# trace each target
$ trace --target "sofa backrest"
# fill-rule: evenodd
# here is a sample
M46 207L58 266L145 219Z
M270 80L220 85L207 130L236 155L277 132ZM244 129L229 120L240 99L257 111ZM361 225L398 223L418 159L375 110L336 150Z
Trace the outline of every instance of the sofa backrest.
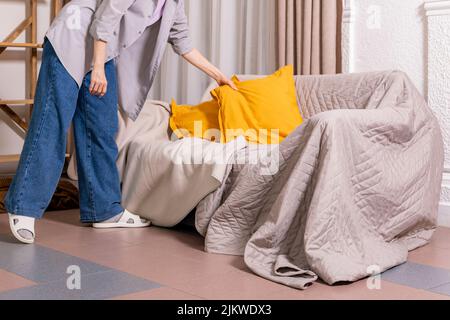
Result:
M297 99L300 111L304 118L307 119L319 113L337 109L362 109L370 107L372 104L376 104L380 97L373 96L377 87L383 84L386 78L396 73L395 71L382 71L378 72L352 74L322 75L295 76L295 83L297 91ZM202 97L202 101L206 101L211 99L210 91L218 85L214 81L207 89ZM265 77L261 75L240 75L239 77L242 81Z

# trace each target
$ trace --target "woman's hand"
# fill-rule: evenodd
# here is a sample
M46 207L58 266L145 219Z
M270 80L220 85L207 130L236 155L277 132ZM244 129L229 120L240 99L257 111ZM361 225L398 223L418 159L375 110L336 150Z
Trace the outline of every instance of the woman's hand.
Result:
M105 68L104 64L95 65L91 73L91 81L89 89L91 95L96 95L102 97L106 94L107 90L107 81L105 72Z
M239 90L238 89L234 82L230 79L223 75L217 79L216 80L219 86L227 85L231 87L232 89L237 90Z
M91 95L96 95L102 97L106 94L107 90L107 85L108 85L106 76L105 71L105 65L106 61L105 61L107 45L106 42L99 40L94 41L93 68L91 74L91 82L89 88Z
M204 72L209 76L215 80L220 86L227 85L236 90L237 88L233 81L228 78L216 67L207 60L197 49L193 49L193 50L183 55L184 59Z

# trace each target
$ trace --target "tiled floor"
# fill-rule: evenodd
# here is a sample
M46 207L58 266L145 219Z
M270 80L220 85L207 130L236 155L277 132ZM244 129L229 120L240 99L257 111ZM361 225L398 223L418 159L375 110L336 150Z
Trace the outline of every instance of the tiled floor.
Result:
M47 214L45 219L37 223L38 243L30 246L17 244L10 235L6 215L0 215L0 299L44 299L48 298L67 299L175 299L183 300L208 299L398 299L450 299L450 229L439 228L431 244L411 253L409 262L382 275L380 290L368 290L367 280L348 285L328 286L319 282L305 291L299 291L263 279L253 274L245 265L241 257L208 254L204 252L202 238L192 229L185 227L171 230L152 227L147 229L131 230L96 230L79 224L77 210ZM80 290L68 290L77 283L81 285ZM81 276L78 282L76 277L78 269Z

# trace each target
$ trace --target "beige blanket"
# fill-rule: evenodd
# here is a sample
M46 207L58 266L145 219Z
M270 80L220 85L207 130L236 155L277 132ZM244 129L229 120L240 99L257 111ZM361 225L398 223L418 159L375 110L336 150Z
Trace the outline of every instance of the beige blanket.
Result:
M119 150L119 158L117 162L122 181L122 203L124 207L134 213L151 220L154 225L166 227L171 227L177 224L187 216L203 198L221 185L226 173L230 157L237 151L247 147L244 139L240 138L235 141L225 145L197 139L185 139L179 140L172 136L169 128L170 106L166 103L158 101L148 101L135 123L119 113L119 130L116 140ZM77 180L75 156L69 167L69 174L72 179Z
M428 243L436 226L443 167L443 143L438 123L424 100L406 75L400 72L379 72L375 73L351 75L298 77L296 81L301 111L307 121L281 144L279 151L279 170L271 176L261 174L261 165L242 164L231 166L224 184L200 203L196 215L196 225L199 232L205 236L205 249L209 252L239 255L244 255L246 264L257 274L268 279L299 289L305 289L319 278L330 284L345 281L355 281L377 272L381 272L407 261L408 251Z

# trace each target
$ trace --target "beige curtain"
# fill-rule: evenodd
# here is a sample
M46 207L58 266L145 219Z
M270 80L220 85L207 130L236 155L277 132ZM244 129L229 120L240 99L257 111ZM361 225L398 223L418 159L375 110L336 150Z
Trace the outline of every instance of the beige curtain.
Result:
M276 29L275 14L276 0L185 0L185 8L189 23L189 27L194 46L199 50L228 76L235 74L272 74L276 69ZM206 89L210 84L212 80L194 67L191 66L174 54L172 49L168 49L163 59L160 70L149 95L151 99L170 101L173 97L178 102L184 104L198 104Z
M309 75L310 74L333 74L341 72L341 33L342 11L342 0L277 0L277 31L278 53L277 57L279 66L289 64L293 64L297 74Z

